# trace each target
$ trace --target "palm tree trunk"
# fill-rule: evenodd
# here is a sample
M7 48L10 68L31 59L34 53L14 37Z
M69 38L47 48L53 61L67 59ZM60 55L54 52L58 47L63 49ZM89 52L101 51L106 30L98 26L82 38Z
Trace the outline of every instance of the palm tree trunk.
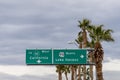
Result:
M68 77L66 72L65 74L66 80L68 80Z
M102 62L100 62L96 64L96 68L97 76L97 80L105 80L103 79L102 66Z
M103 57L104 51L103 53L102 47L100 43L101 42L96 42L95 47L95 53L94 54L95 58L96 70L97 76L97 80L104 80L103 78L102 67L102 63Z
M81 65L79 65L78 68L78 80L81 80Z
M82 34L83 38L83 48L86 48L87 42L87 34L84 28L83 30L83 36ZM86 80L86 65L83 66L84 71L84 75L83 79Z
M90 74L91 80L93 80L93 65L90 65Z
M81 80L81 65L78 65L78 80ZM79 48L82 48L82 43L83 42L79 43Z
M59 80L62 80L62 73L63 72L59 71L58 76L59 76Z
M74 79L77 80L77 65L75 69L75 74Z
M89 74L91 75L89 75L91 79L89 80L93 80L93 65L90 65L90 70Z
M83 74L84 72L83 80L86 80L86 65L83 65L83 72L84 70Z
M83 48L86 48L87 44L87 34L85 30L84 29L82 34L83 38Z
M90 74L89 72L91 79L92 80L93 80L93 65L90 65ZM91 52L89 53L90 57L90 62L93 63L93 52Z
M71 69L72 71L71 76L71 80L74 80L75 76L75 71L74 73L75 69L74 71L74 65L71 65Z

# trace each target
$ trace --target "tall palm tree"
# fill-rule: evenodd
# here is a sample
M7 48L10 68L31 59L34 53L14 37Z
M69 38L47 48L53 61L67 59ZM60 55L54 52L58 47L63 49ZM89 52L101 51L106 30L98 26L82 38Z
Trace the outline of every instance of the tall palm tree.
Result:
M108 30L103 29L103 25L98 25L100 26L92 26L92 27L89 31L90 34L88 35L95 41L95 45L94 49L95 47L94 55L95 59L95 63L97 75L97 80L104 80L102 70L102 64L104 53L101 43L103 41L108 41L106 42L113 41L115 40L112 38L111 32L114 32L110 29L106 29Z
M81 30L78 34L78 38L74 40L79 44L79 48L82 48L82 42L83 40L82 33ZM78 65L78 80L81 80L81 70L82 66L80 65Z
M83 43L83 48L86 48L87 46L87 28L88 28L90 24L90 20L86 19L81 20L83 21L78 21L79 23L78 28L79 26L82 30ZM84 64L84 80L86 80L86 66Z
M82 21L78 21L79 23L78 28L79 26L82 30L83 43L83 48L86 48L87 42L87 30L91 22L91 21L87 19L83 19Z
M77 78L76 72L77 74L76 70L77 72L76 68L77 70L77 65L71 65L71 72L72 72L71 76L71 80L75 80L76 76ZM79 48L82 48L82 42L83 40L82 33L81 30L78 34L78 38L74 40L79 44ZM80 73L81 69L80 71L81 67L81 65L79 65L78 68L78 80L82 79L81 78L81 74Z
M94 51L92 50L90 50L88 54L88 56L89 62L93 64L94 62ZM91 79L89 80L93 80L93 65L90 65L89 75ZM91 40L91 42L88 42L87 46L91 48L94 48L95 43L94 40Z

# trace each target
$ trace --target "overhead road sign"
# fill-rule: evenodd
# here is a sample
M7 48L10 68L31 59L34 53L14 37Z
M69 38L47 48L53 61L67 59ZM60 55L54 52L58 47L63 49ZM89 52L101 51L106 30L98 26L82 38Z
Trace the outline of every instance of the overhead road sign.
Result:
M69 64L89 64L87 60L88 59L87 56L87 49L27 49L26 52L26 64L28 65L41 64L45 65L44 64L50 65Z
M52 64L52 50L50 49L27 49L26 52L26 64Z
M54 64L86 64L87 62L87 51L86 50L78 49L54 49L53 51L54 55L53 57L54 61L53 59Z

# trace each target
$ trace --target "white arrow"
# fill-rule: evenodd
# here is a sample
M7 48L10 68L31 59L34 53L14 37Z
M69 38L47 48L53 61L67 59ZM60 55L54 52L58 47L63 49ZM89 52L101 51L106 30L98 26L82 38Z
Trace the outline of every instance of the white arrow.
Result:
M41 61L39 60L37 60L37 63L41 63Z
M84 55L80 55L81 58L84 58Z

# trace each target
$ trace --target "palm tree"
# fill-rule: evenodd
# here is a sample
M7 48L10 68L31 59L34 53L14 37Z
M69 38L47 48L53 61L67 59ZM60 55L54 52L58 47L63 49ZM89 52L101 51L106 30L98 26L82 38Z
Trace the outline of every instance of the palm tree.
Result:
M74 40L79 44L79 48L82 48L83 37L82 36L82 32L81 30L78 34L78 38Z
M83 48L86 48L87 42L87 31L86 31L88 28L90 24L90 20L86 19L81 20L83 21L78 21L79 23L78 28L79 26L82 30L83 43Z
M83 21L78 21L79 23L78 28L79 26L82 30L82 34L83 42L83 48L86 48L87 46L87 28L88 28L90 24L90 20L86 19L81 20ZM84 64L84 80L86 80L86 66Z
M89 62L93 64L94 62L94 51L92 50L90 50L88 54L88 56ZM89 75L91 79L89 80L93 80L93 65L90 65L90 69L89 67L90 71L89 69ZM91 40L91 42L88 42L87 46L91 48L94 48L95 43L94 40Z
M73 65L70 66L71 70L71 80L74 80L74 69Z
M64 65L64 71L63 69L66 79L67 80L68 80L67 72L68 73L70 73L70 66L68 65Z
M71 65L71 80L75 80L75 67L74 66L76 65Z
M82 37L82 33L81 30L78 34L78 38L74 40L79 44L79 48L82 48L82 44L83 38ZM81 67L82 69L81 65L78 65L78 80L81 80Z
M103 41L108 41L106 42L113 41L115 40L112 38L111 32L114 32L110 29L106 29L108 30L103 29L103 25L98 25L100 26L92 26L92 27L89 31L90 34L89 35L92 39L93 40L95 41L95 45L94 49L95 47L94 55L95 59L95 63L97 75L97 80L103 80L104 78L103 77L102 68L102 64L104 53L101 43Z
M70 65L71 71L71 80L76 80L77 76L77 67L78 69L77 65Z
M71 76L71 80L73 80L77 77L76 72L77 74L77 65L71 65L71 72L72 72ZM83 36L82 38L82 33L81 30L78 34L78 38L74 40L79 44L79 48L82 48L82 44L83 38L82 40ZM79 75L78 80L82 79L81 78L80 72L81 66L82 65L79 65L78 68L78 77Z
M57 65L56 67L56 71L58 74L58 80L62 80L62 74L64 71L64 65Z

